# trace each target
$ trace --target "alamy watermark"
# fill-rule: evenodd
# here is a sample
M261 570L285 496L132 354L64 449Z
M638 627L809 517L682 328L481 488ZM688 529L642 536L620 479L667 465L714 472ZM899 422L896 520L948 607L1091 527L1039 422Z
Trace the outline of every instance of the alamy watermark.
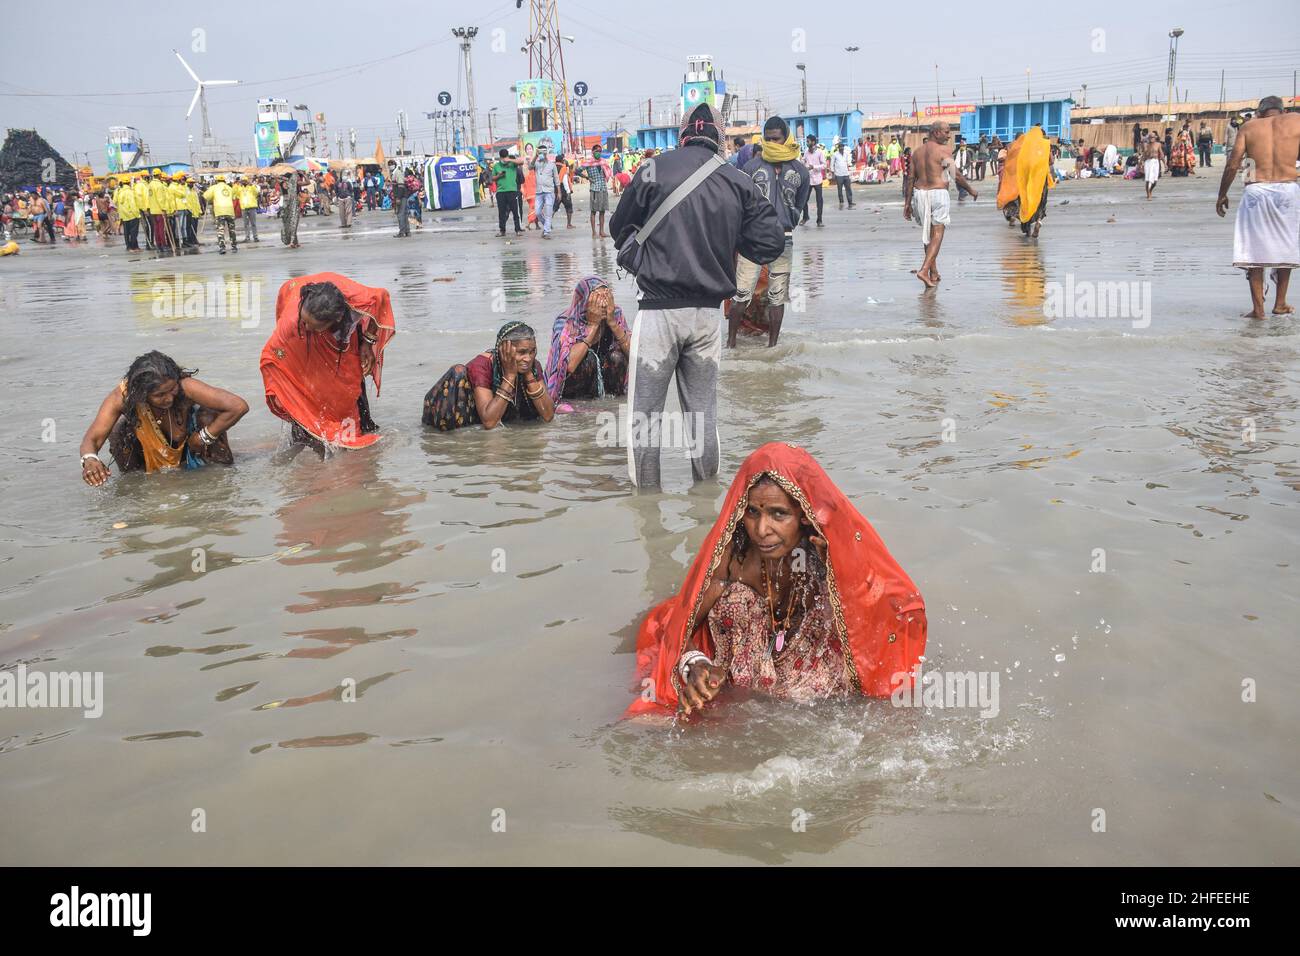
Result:
M21 664L14 670L0 671L0 708L63 708L82 709L85 718L99 718L103 712L103 672L56 672L28 671L25 664Z
M918 663L912 672L898 672L891 676L891 701L895 707L978 708L982 718L995 718L1000 711L999 690L1000 674L996 671L923 671L922 663Z
M187 281L183 274L176 273L170 281L160 280L154 282L151 292L152 300L151 310L154 318L239 318L241 328L256 328L260 323L262 282L258 279L228 281L220 277L205 281L193 280Z
M617 412L607 411L598 413L596 442L599 447L643 447L688 449L693 460L702 457L704 445L704 415L700 413L688 413L672 411L646 413L638 411L628 414L625 404Z
M1152 314L1151 309L1152 291L1150 281L1129 281L1095 282L1087 280L1076 280L1074 274L1067 271L1064 282L1050 281L1045 284L1043 307L1043 314L1047 319L1079 318L1130 319L1134 329L1144 329L1150 326Z

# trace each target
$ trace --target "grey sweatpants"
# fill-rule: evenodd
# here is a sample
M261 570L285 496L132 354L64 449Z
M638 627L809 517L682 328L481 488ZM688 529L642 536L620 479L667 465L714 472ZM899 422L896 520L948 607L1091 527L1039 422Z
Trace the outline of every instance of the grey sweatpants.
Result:
M719 467L719 439L717 427L717 386L721 355L721 313L717 307L638 311L632 328L628 398L628 462L630 479L638 487L658 487L660 483L660 451L664 448L684 448L688 453L696 480L717 474ZM675 373L682 418L678 419L664 413L668 389Z

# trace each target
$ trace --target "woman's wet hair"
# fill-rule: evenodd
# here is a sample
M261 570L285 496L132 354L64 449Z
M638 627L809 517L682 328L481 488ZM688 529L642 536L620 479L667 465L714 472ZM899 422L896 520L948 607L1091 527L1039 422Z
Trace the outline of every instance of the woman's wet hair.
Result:
M302 287L300 295L300 306L308 312L318 321L326 322L331 330L337 329L349 319L350 310L346 298L335 284L327 281L307 284Z
M148 401L148 396L169 381L175 381L179 387L183 379L194 374L194 370L184 370L170 357L158 351L152 351L139 356L134 360L124 376L126 387L124 416L131 429L138 425L137 406Z

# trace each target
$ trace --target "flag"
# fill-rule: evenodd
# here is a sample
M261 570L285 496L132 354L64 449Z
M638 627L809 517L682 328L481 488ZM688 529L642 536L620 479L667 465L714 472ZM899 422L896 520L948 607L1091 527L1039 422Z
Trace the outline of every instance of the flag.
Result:
M384 152L382 146L382 140L377 138L374 154L374 158L376 163L382 172L386 172L386 165Z

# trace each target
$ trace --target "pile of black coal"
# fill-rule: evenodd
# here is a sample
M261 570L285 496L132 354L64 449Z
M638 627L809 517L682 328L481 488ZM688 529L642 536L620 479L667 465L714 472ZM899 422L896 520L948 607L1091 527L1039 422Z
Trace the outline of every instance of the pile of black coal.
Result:
M10 129L0 152L0 191L10 191L41 186L71 188L76 186L76 175L73 167L34 130L22 130Z

